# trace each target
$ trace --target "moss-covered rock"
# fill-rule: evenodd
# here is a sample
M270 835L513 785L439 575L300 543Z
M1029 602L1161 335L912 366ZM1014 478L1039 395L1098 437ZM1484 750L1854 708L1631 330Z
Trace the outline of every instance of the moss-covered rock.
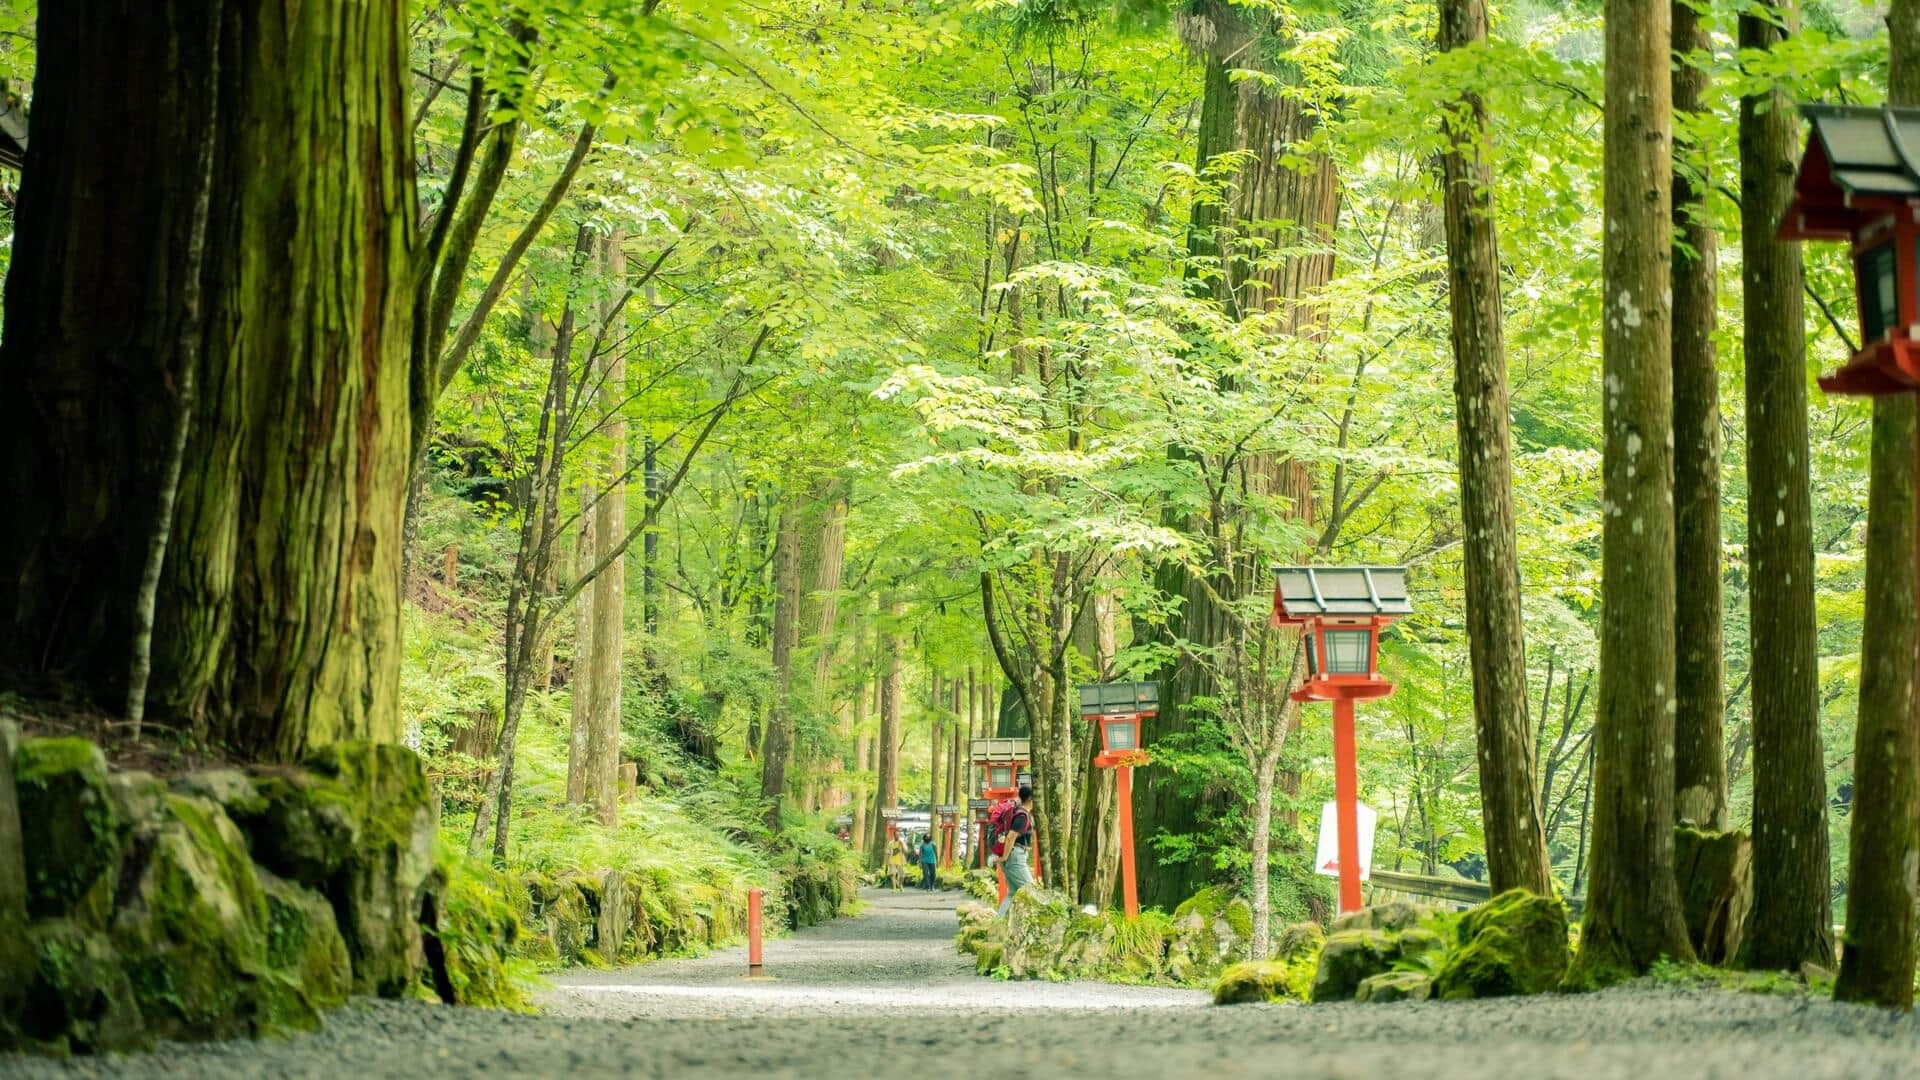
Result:
M1314 959L1326 942L1326 931L1316 922L1302 922L1284 926L1274 933L1273 950L1275 957L1287 960Z
M1200 891L1177 907L1172 918L1166 965L1168 974L1177 981L1192 983L1209 983L1228 965L1247 959L1251 935L1251 908L1244 900L1234 897L1228 886L1214 886Z
M297 981L269 966L269 906L241 833L216 805L200 798L165 793L163 813L135 827L120 880L111 931L147 1030L159 1037L190 1040L215 1039L318 1026L317 1010Z
M267 960L269 967L293 982L313 1010L325 1010L342 1004L350 993L352 982L351 962L331 906L318 893L264 871L258 873L267 904Z
M970 896L983 903L998 904L998 882L994 871L981 868L967 870L961 877L961 887Z
M1338 916L1332 924L1333 931L1364 929L1397 932L1416 926L1428 915L1437 909L1424 907L1405 900L1392 900L1385 903L1366 907Z
M1305 962L1276 959L1263 961L1248 961L1232 965L1223 970L1213 988L1213 1001L1218 1005L1304 1000L1309 993L1315 968L1310 960Z
M106 760L93 744L78 738L28 738L21 742L14 756L13 771L20 822L29 917L36 919L72 917L86 928L102 928L110 914L113 872L127 843L128 826L110 796Z
M236 821L265 812L267 805L253 778L240 769L224 768L197 771L177 777L172 781L172 789L178 793L198 796L218 804Z
M621 954L629 921L626 910L627 896L627 876L622 870L612 869L604 872L598 883L599 900L595 916L593 949L603 958L616 961Z
M434 803L419 756L402 746L348 741L317 750L301 768L260 768L252 776L260 801L254 809L233 805L250 840L255 859L271 870L328 896L353 963L355 991L396 997L411 987L424 960L419 919L432 865Z
M1074 910L1063 894L1039 888L1025 888L1015 895L1008 914L1003 961L1011 978L1041 978L1056 974L1060 957Z
M27 937L27 887L19 809L14 787L13 764L18 737L12 720L0 715L0 1047L21 1039L11 1022L30 984L35 959Z
M1317 1003L1352 999L1363 980L1391 969L1398 952L1394 939L1384 931L1372 929L1346 929L1329 935L1319 955L1310 991L1310 1000Z
M1566 972L1569 958L1567 916L1561 901L1515 888L1464 914L1459 923L1460 948L1449 956L1434 980L1434 997L1446 999L1474 998L1539 993L1557 988Z
M1370 976L1362 981L1356 989L1354 1000L1358 1002L1383 1003L1406 1000L1427 1000L1432 994L1433 978L1423 972L1411 970L1394 970Z
M516 968L516 952L523 943L521 901L527 894L525 883L481 863L456 857L442 862L443 879L437 934L455 1002L466 1005L528 1011L532 1008L527 993L527 980Z
M1004 939L1002 932L1005 924L998 920L993 909L981 904L963 903L955 910L959 928L955 941L956 949L964 955L977 955L980 946L988 942L1002 943Z
M17 1037L28 1047L52 1053L124 1051L143 1048L151 1042L134 998L132 985L115 949L104 933L85 929L70 919L40 921L27 931L26 941L33 960L23 1009L15 1016Z
M976 954L976 973L983 975L992 975L1003 966L1004 948L1001 944L989 943L982 946Z

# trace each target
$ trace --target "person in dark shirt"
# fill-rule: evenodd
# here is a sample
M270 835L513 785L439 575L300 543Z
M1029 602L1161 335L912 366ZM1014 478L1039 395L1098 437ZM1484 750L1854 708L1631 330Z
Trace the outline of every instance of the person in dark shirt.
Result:
M1033 792L1030 785L1022 785L1018 790L1019 807L1012 816L1006 828L1007 840L1006 854L1000 865L1005 877L1007 893L998 910L1000 916L1005 917L1019 889L1032 885L1033 838L1034 834L1033 803Z

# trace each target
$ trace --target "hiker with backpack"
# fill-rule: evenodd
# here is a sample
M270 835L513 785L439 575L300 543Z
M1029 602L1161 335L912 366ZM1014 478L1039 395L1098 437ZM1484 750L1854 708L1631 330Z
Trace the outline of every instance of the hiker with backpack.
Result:
M1018 790L1018 801L996 806L990 818L991 836L989 865L997 863L1004 876L1007 893L996 913L1004 918L1019 890L1032 884L1032 862L1034 833L1033 806L1033 792L1030 785L1022 785Z

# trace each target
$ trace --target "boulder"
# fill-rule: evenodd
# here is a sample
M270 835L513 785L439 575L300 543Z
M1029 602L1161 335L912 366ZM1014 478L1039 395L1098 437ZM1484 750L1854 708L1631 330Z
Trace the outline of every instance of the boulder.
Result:
M1359 929L1398 932L1416 926L1424 917L1439 909L1420 906L1406 900L1392 900L1385 903L1366 907L1337 917L1331 925L1334 932Z
M1725 964L1737 955L1752 902L1751 866L1752 844L1746 833L1737 830L1723 833L1699 830L1683 825L1675 829L1675 874L1688 933L1699 960L1709 964Z
M78 738L29 738L22 741L14 755L13 772L19 816L28 916L34 919L73 917L88 929L103 929L112 907L113 874L127 842L128 828L110 795L106 762L99 749Z
M1209 982L1226 966L1248 958L1252 924L1251 908L1245 901L1232 896L1229 886L1214 886L1200 891L1179 906L1174 913L1167 955L1167 971L1172 978L1182 982Z
M261 813L266 809L266 803L252 777L240 769L225 768L198 771L175 778L171 788L178 793L199 796L218 804L236 821Z
M1390 970L1398 952L1395 942L1387 932L1373 929L1338 930L1329 936L1319 955L1310 989L1310 1000L1315 1003L1349 1000L1354 997L1361 982L1367 978Z
M127 973L147 1032L158 1037L187 1040L222 1039L286 1029L310 1029L318 1025L317 1007L302 985L269 966L269 903L241 833L215 803L195 797L172 794L146 774L120 774L128 807L157 796L158 807L131 826L127 855L120 871L110 935Z
M989 943L982 946L976 954L976 972L981 975L992 975L1003 966L1004 950L1001 944Z
M1431 996L1433 981L1427 973L1411 970L1395 970L1374 975L1362 980L1357 989L1354 998L1356 1002L1382 1003L1406 1000L1426 1000Z
M1565 907L1559 900L1515 888L1462 915L1459 927L1460 948L1449 956L1434 979L1433 996L1444 999L1477 998L1540 993L1558 988L1569 961L1568 928Z
M70 919L41 920L28 930L25 939L33 964L24 996L28 1006L17 1015L15 1041L25 1046L58 1054L137 1050L150 1045L125 967L104 932L87 930Z
M1270 1002L1305 999L1309 991L1314 971L1312 964L1283 960L1244 961L1224 969L1214 987L1213 1000L1216 1005Z
M318 1012L344 1003L352 988L352 971L346 944L338 928L332 907L318 893L264 871L258 873L267 904L267 962L270 968L294 982L310 1007Z
M1276 958L1287 960L1314 959L1326 942L1326 931L1316 922L1302 922L1285 926L1274 932L1273 939L1273 953Z
M1005 938L1004 963L1011 978L1040 978L1055 973L1074 910L1062 893L1030 886L1016 894L1009 910Z
M252 775L260 800L254 813L232 804L252 844L254 858L268 869L328 896L352 960L355 991L393 997L408 991L424 961L420 917L432 866L431 851L435 825L434 803L421 761L411 750L397 745L350 742L326 746L310 756L302 768L260 767Z
M520 903L527 895L526 886L509 874L473 860L457 859L443 867L446 883L441 899L437 937L440 944L448 987L434 987L435 992L464 1005L528 1011L532 1008L523 985L513 977L509 961L523 941Z
M993 909L981 904L963 903L955 910L959 928L955 941L956 948L961 954L976 955L980 946L988 941L1003 942L1004 938L1000 932L1004 925L997 918Z

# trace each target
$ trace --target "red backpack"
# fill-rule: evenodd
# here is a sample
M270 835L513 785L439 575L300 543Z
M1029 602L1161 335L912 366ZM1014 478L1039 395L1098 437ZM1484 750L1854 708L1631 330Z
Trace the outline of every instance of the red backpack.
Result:
M1021 810L1020 802L1010 798L1003 800L994 806L989 815L989 850L995 857L1005 857L1007 850L1007 839L1015 814Z

